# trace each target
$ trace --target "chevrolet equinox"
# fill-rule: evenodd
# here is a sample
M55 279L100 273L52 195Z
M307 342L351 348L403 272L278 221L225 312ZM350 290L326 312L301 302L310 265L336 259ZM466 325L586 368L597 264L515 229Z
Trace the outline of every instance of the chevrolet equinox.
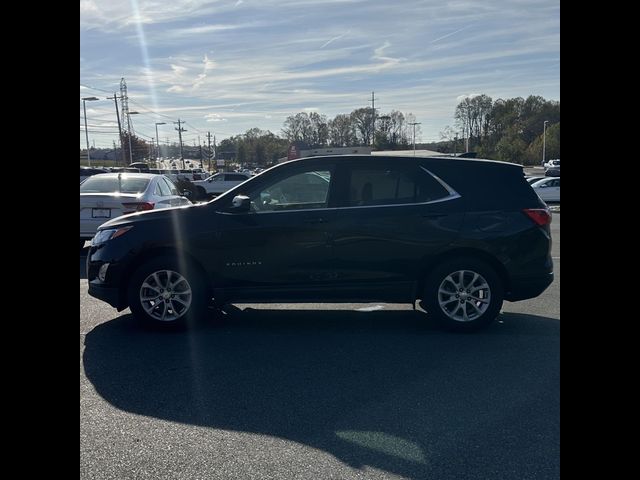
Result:
M153 326L183 326L207 316L207 307L233 302L382 302L419 304L445 328L467 332L488 325L499 313L504 300L517 301L538 296L553 282L550 227L551 213L527 182L520 165L479 159L355 156L308 157L282 163L244 182L208 203L125 215L102 224L92 240L87 259L89 294L110 304L119 311L129 307L135 317Z

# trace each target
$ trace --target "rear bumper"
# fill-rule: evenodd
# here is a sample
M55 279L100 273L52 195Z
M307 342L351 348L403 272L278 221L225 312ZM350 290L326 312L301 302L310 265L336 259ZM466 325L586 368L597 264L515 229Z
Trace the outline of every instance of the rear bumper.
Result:
M518 301L537 297L553 282L554 276L553 271L545 274L533 276L511 278L511 290L505 294L505 299L509 301Z

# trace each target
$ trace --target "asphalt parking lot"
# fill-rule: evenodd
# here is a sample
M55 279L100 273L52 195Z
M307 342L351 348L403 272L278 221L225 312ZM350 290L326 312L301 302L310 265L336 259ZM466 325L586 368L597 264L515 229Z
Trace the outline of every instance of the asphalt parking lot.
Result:
M80 454L81 479L504 479L559 479L560 213L551 222L556 281L537 299L505 304L498 320L481 333L463 335L441 332L422 311L413 311L410 305L366 304L328 305L238 305L229 310L222 325L206 325L191 333L148 332L138 327L127 310L120 312L87 295L84 255L80 257Z

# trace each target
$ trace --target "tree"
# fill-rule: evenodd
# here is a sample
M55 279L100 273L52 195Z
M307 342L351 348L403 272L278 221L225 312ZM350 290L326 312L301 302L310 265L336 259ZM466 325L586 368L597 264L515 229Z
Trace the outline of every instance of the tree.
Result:
M131 162L129 162L129 136L128 132L123 132L122 136L122 140L125 154L126 164L138 161L142 161L149 158L149 153L150 149L149 145L150 144L138 137L134 134L131 135Z
M356 142L356 129L351 116L347 114L339 114L333 119L328 121L327 128L328 126L328 137L330 145L336 147L342 147L354 145Z
M497 143L496 148L496 153L499 160L501 160L513 163L523 164L525 152L527 145L519 136L516 132L512 130Z
M440 138L448 143L443 150L440 150L444 153L452 153L450 152L456 153L458 150L456 145L458 137L458 133L452 126L446 125L440 132Z
M545 156L546 160L560 158L560 122L547 126L546 133L546 141ZM543 141L543 134L540 134L528 147L524 157L526 165L538 165L542 163Z
M467 96L460 102L456 108L455 114L456 124L463 130L463 136L469 138L469 149L473 148L473 146L480 145L483 137L487 135L489 130L489 117L492 107L492 98L483 94L471 97Z
M356 140L359 145L371 145L373 129L373 109L366 107L357 109L351 112L350 116L356 130Z

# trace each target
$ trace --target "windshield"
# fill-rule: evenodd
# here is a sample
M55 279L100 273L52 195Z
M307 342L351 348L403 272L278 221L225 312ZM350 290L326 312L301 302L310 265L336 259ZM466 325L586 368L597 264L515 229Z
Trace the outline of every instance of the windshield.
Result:
M150 182L150 178L129 177L122 175L120 182L117 177L105 177L93 176L84 181L80 186L80 193L118 193L136 194L144 192L147 188Z

